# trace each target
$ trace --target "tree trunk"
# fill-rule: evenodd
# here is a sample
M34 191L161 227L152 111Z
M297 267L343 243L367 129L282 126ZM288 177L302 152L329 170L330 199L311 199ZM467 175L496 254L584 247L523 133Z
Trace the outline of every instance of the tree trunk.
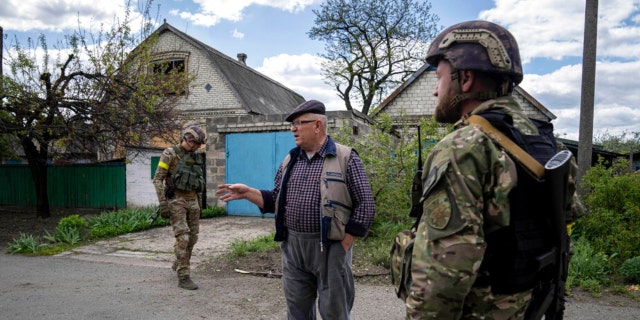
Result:
M37 203L36 208L36 216L42 218L48 218L51 216L48 198L48 191L47 187L48 181L47 172L48 168L47 165L48 151L46 147L40 146L40 148L36 147L30 139L25 137L21 139L23 148L26 155L34 184L34 188L36 192L36 199Z
M37 160L37 165L34 166L38 168L34 168L30 165L33 178L35 188L36 192L37 206L37 217L44 218L48 218L51 216L49 203L48 198L48 187L47 189L48 181L48 168L45 160L43 163Z

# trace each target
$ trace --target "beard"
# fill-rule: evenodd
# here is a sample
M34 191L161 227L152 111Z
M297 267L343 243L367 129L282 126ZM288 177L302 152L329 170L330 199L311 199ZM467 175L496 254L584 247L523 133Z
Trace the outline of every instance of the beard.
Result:
M457 122L461 117L460 106L460 102L455 105L451 105L451 100L455 97L457 93L453 89L450 85L445 95L438 96L437 103L434 116L436 121L442 123L448 123L453 124Z

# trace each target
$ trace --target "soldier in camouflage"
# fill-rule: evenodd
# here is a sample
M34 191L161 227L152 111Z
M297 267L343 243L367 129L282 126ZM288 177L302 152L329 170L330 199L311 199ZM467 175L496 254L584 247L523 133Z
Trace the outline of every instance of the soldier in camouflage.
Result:
M408 319L522 319L532 295L531 289L508 295L493 294L490 284L476 280L487 275L480 269L486 249L485 234L509 224L510 214L509 192L517 185L516 164L507 153L476 126L465 124L464 120L470 115L490 111L508 114L513 118L515 128L524 134L537 135L537 130L511 95L513 88L522 81L523 76L517 43L511 34L501 26L486 21L470 21L454 25L446 29L434 39L427 53L427 63L436 67L437 82L432 95L438 98L434 117L439 122L455 124L455 130L436 145L423 166L423 213L417 229L413 252L411 270L412 284L406 301L406 315ZM575 195L575 186L570 182L576 208L580 205ZM578 168L574 161L572 170L574 175Z
M201 160L195 153L206 141L205 133L199 127L193 126L188 128L183 132L180 144L165 149L161 156L153 181L159 202L159 209L162 217L169 218L175 238L174 250L176 259L172 267L178 274L179 287L193 291L199 287L190 279L190 260L194 246L198 239L201 210L199 196L204 189L204 179Z

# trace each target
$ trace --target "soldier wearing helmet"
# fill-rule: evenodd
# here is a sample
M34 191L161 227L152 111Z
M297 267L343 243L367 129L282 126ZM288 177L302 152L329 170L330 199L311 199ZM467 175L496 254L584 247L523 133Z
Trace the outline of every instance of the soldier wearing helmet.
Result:
M487 251L486 235L510 224L512 206L509 196L518 183L518 172L515 161L483 131L465 121L469 116L492 112L511 120L511 125L522 134L539 135L538 129L527 117L511 93L524 77L517 43L512 34L501 26L485 21L468 21L451 26L440 33L431 44L426 57L426 62L435 67L437 80L433 93L437 100L435 119L440 122L454 124L454 131L441 140L433 149L424 165L422 203L424 212L419 221L415 236L411 266L411 281L405 302L407 319L522 319L532 298L532 288L506 294L493 292L487 269L483 265Z
M195 291L198 287L190 278L190 260L194 246L198 240L199 228L199 220L201 213L199 194L204 191L205 184L202 157L194 152L206 143L206 136L203 130L196 126L190 126L183 131L180 143L164 150L161 156L153 181L160 204L159 208L161 216L170 220L175 240L174 251L176 259L172 267L177 273L179 287Z

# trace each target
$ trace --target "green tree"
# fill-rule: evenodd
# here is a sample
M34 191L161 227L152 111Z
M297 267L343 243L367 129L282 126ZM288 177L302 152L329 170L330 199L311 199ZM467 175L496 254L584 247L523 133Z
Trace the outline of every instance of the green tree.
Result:
M578 220L571 237L585 237L597 252L602 252L611 258L612 267L616 269L625 260L637 256L640 251L640 175L635 173L626 173L628 165L627 160L622 160L615 163L610 167L605 167L600 163L588 170L583 177L582 182L586 188L587 192L584 196L584 203L588 207L590 214Z
M600 145L607 151L621 153L631 153L640 151L640 132L623 132L618 135L613 135L607 131L594 137L595 143Z
M635 171L635 163L640 161L640 159L634 159L633 156L634 153L640 152L640 132L629 132L625 131L618 135L613 135L606 131L605 132L595 137L594 136L595 143L600 145L607 151L630 155L628 157L629 162L628 171L631 172Z
M416 126L394 126L391 118L388 114L383 113L375 119L376 123L372 127L372 131L357 139L351 134L350 127L346 127L338 134L332 135L337 141L354 147L362 161L367 172L376 205L376 221L382 220L395 223L408 221L411 204L411 197L410 193L413 177L417 169L418 155L418 138ZM424 160L433 146L452 130L450 126L444 128L431 117L425 117L420 120L421 135L422 159ZM407 123L400 118L399 123Z
M189 78L153 71L152 65L162 60L154 60L153 47L156 38L151 33L152 21L149 14L152 0L146 0L140 32L132 32L130 11L125 12L125 20L116 20L110 28L102 26L92 33L80 28L57 43L54 50L50 50L44 35L40 35L35 42L30 39L25 47L16 38L5 51L5 62L9 70L3 80L0 109L0 134L9 134L15 136L24 150L33 179L37 200L37 216L45 218L50 216L47 186L47 166L50 161L62 157L70 151L97 153L108 159L127 146L145 146L152 137L159 137L173 142L173 132L181 126L176 120L176 106L181 96L166 94L187 85Z
M347 110L352 110L355 104L362 104L361 112L366 114L394 89L423 65L428 42L442 29L437 24L439 17L431 12L431 5L429 1L399 0L365 0L361 1L339 0L329 0L322 3L320 10L314 10L315 17L315 26L308 32L309 38L325 42L325 53L320 55L325 59L322 69L328 83L335 87L340 98L344 100Z

